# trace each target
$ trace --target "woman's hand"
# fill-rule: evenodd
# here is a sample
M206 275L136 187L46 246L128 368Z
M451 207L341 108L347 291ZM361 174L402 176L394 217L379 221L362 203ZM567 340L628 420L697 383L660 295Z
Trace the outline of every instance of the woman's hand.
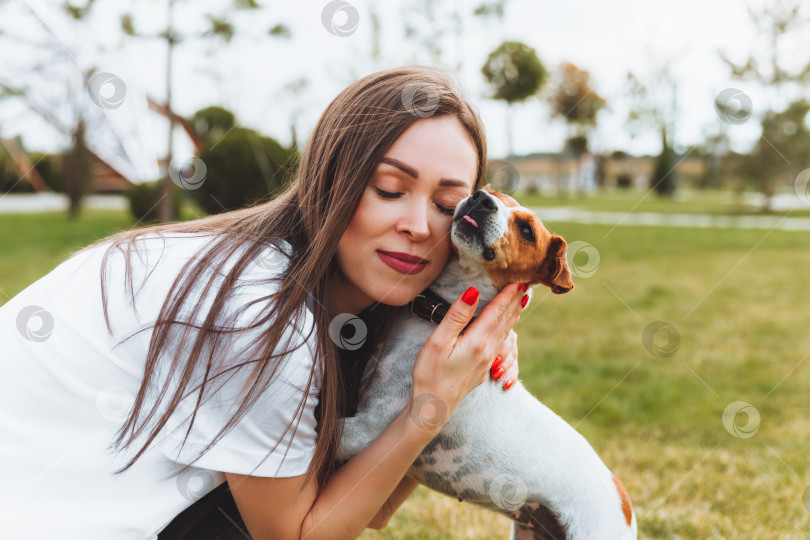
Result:
M517 335L514 330L510 330L509 334L500 351L498 356L493 363L490 369L490 375L495 381L501 381L503 390L509 390L517 380L519 371L517 359L518 358Z
M409 405L411 417L421 427L437 432L467 394L473 389L488 379L492 363L502 350L512 350L511 346L505 346L513 326L517 323L521 310L521 300L524 295L523 287L519 284L509 284L485 307L473 323L460 335L473 316L478 302L478 292L472 287L453 303L441 322L429 337L417 357L413 369L413 394Z

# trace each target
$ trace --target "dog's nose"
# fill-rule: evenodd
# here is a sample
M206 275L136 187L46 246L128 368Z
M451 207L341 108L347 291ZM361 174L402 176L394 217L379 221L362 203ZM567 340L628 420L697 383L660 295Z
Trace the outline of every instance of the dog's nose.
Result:
M481 209L488 212L494 212L497 210L497 206L490 196L482 190L477 190L472 194L471 201L474 209Z

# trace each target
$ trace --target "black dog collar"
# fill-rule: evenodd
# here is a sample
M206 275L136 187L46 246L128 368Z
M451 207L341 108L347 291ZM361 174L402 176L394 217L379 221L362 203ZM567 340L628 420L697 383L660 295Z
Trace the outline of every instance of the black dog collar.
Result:
M428 288L424 291L418 295L408 304L412 313L422 318L437 324L441 322L447 313L451 305ZM464 328L465 330L476 318L476 314Z

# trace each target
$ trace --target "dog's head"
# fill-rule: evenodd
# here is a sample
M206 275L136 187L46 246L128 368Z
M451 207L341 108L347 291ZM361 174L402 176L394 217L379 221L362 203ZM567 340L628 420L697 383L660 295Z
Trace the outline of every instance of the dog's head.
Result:
M458 203L454 214L451 235L452 244L461 264L466 267L481 267L489 276L493 286L498 290L511 283L527 282L545 284L555 295L571 291L574 287L566 255L567 244L562 237L550 233L537 216L508 195L492 190L489 184Z

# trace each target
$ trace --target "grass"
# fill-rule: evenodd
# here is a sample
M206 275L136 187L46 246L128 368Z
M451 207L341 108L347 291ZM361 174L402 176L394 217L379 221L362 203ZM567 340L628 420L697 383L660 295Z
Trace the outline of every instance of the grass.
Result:
M135 222L127 211L95 210L82 210L80 218L74 221L68 219L65 212L55 212L8 214L0 214L0 305L33 282L46 274L75 251L97 240L122 230L135 227ZM191 219L199 214L195 207L185 202L181 208L182 219Z
M810 205L803 209L762 211L758 206L747 204L731 191L723 190L700 190L680 189L674 198L659 197L654 192L631 190L610 189L599 193L582 196L572 195L565 197L543 194L516 193L515 198L526 207L566 207L591 211L676 213L722 215L782 216L789 213L791 217L810 217Z
M578 268L590 262L583 253L574 254L575 290L558 297L539 285L515 330L519 335L521 381L540 399L578 429L627 487L637 514L641 538L807 538L810 516L802 500L809 478L807 396L810 390L810 316L807 273L810 233L785 231L638 227L553 223L546 225L570 241L589 242L598 254L598 267L591 277L577 277ZM92 211L68 226L61 214L0 215L0 275L1 303L53 268L69 252L132 223L122 214ZM363 532L362 539L507 539L508 519L419 487L383 530ZM734 437L723 425L723 410L734 401L750 402L762 415L757 433L751 438ZM654 321L666 321L678 332L678 349L669 357L650 354L641 341L645 328ZM666 346L661 333L653 342L659 347Z
M554 230L569 240L587 241L599 251L599 267L590 278L575 278L576 289L568 295L554 296L539 286L518 326L522 382L540 399L578 429L625 484L633 500L642 538L806 538L810 520L802 498L808 483L807 434L810 430L806 399L810 386L808 284L805 277L810 234L778 231L620 227L611 232L608 226L558 223ZM509 522L504 518L437 494L420 486L383 531L365 531L362 539L427 538L508 538ZM762 414L759 430L753 438L735 438L722 425L723 410L735 400L750 403ZM680 336L677 351L670 358L651 355L642 344L643 329L658 319L670 323ZM665 346L663 333L655 343ZM744 425L745 414L735 420Z

